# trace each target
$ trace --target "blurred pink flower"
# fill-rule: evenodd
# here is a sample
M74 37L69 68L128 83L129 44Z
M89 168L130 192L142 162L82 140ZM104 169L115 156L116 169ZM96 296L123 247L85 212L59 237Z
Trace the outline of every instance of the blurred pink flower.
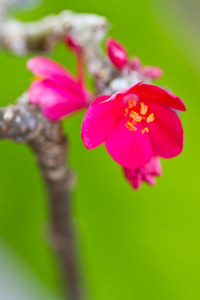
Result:
M145 78L149 79L150 80L155 80L159 78L163 75L163 72L161 68L154 66L148 67L150 66L143 66L145 67L141 67L140 71L142 76Z
M46 57L34 57L28 61L27 68L33 72L37 76L31 85L28 92L29 96L30 103L40 106L44 115L48 118L55 121L60 119L87 106L90 95L84 87L80 80L76 80L71 73L70 73L63 67L57 63L50 59Z
M183 101L178 97L154 85L140 83L131 87L121 90L111 96L101 96L91 103L87 111L83 121L81 134L84 144L88 149L92 149L104 143L108 152L116 162L128 169L135 169L140 167L147 163L152 156L160 156L164 158L170 158L176 156L182 151L184 139L182 126L178 116L171 108L184 111L186 110Z
M145 80L155 80L159 78L163 75L163 73L162 69L156 66L146 66L142 65L141 61L140 60L137 56L135 56L130 60L129 64L130 68L134 71L137 71L142 79Z
M128 57L127 53L125 49L119 42L112 38L108 38L106 44L107 52L109 57L112 62L117 68L121 69L126 65L128 61Z
M145 181L149 184L151 185L155 185L156 181L156 176L161 176L162 174L162 169L160 161L158 157L154 156L152 156L149 162L138 168L134 169L132 169L124 168L124 173L126 178L132 186L135 189L139 189L142 184L143 181Z

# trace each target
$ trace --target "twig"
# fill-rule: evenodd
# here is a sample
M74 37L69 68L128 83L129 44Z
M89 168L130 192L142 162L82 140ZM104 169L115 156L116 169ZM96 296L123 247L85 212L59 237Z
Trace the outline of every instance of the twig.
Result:
M67 140L62 130L61 123L56 122L52 122L43 117L42 115L35 106L18 104L20 105L10 106L0 109L0 138L12 140L16 142L28 144L36 154L37 160L47 187L47 191L49 196L49 202L51 210L51 223L53 240L60 258L65 280L65 286L67 286L70 295L70 299L76 300L80 300L79 283L76 266L76 253L74 245L73 234L70 218L70 196L71 184L73 180L73 175L68 169L66 165L67 145Z

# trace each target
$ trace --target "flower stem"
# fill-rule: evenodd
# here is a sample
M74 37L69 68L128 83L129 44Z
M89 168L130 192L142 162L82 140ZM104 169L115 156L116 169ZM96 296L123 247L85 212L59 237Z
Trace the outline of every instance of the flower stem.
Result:
M76 53L77 61L77 73L78 81L83 88L85 84L85 76L84 71L83 56L81 49L80 51Z

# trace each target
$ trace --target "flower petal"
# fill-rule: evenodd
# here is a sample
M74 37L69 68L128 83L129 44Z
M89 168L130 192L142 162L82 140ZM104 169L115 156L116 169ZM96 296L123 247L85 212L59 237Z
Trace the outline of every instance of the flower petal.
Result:
M137 101L139 100L139 98L137 94L135 92L136 87L140 85L143 81L141 81L136 84L136 85L126 88L121 89L117 92L108 97L105 101L104 99L105 104L107 102L116 101L120 100L124 102L124 105L128 105L128 101L133 99Z
M156 183L156 177L150 174L146 174L145 176L144 174L143 180L145 181L150 185L154 186Z
M180 119L175 112L168 108L162 105L146 101L145 104L149 105L149 110L154 113L155 120L148 124L149 129L149 133L152 144L153 150L153 155L158 156L165 158L171 158L177 156L182 151L183 147L184 140L183 131Z
M140 97L140 101L147 101L145 100L151 101L155 103L166 105L173 108L179 110L184 111L186 110L184 102L178 97L173 94L168 92L165 90L154 85L148 84L138 84L140 85L135 85L134 88L135 93Z
M37 57L31 58L27 63L27 68L33 72L36 75L43 78L44 79L48 79L60 85L70 86L72 88L76 89L78 84L77 83L74 78L72 74L67 71L64 67L50 59L46 57L39 56Z
M69 89L62 86L58 86L57 84L47 80L38 80L33 82L29 90L29 95L30 103L42 106L43 114L47 117L52 120L57 120L65 116L86 106L86 100L84 92L80 90L75 91Z
M124 168L123 166L124 174L129 183L131 184L133 188L137 190L138 189L141 187L143 180L142 174L137 170L139 169L132 169Z
M152 148L150 140L148 134L142 134L141 129L139 125L137 131L132 131L126 128L125 124L127 120L123 119L116 127L109 136L105 142L106 148L109 153L115 161L124 167L131 169L137 168L143 165L150 159L152 152Z
M162 174L162 168L160 160L157 156L152 156L149 162L143 166L143 173L145 174L149 174L159 176L163 175Z
M163 75L163 72L161 68L154 66L148 67L150 66L146 66L141 69L141 76L150 80L155 80L159 78Z
M110 133L117 124L119 120L123 115L124 109L123 105L123 101L118 100L109 102L101 103L111 97L109 96L101 96L92 102L87 111L83 120L81 132L82 139L84 144L88 149L92 149L102 144L106 140Z

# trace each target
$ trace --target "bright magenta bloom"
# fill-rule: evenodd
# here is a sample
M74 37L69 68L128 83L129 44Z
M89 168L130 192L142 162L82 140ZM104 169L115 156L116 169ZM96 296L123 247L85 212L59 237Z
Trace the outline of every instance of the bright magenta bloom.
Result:
M112 62L117 68L121 69L127 64L128 60L128 56L126 51L124 47L117 41L112 38L108 38L106 42L107 52L109 57Z
M89 93L84 89L80 80L76 80L66 69L57 63L50 59L45 57L34 57L28 61L27 68L33 72L38 77L32 84L29 89L29 99L31 104L39 105L42 109L43 114L48 118L52 120L58 120L72 113L85 107L88 103Z
M105 142L106 149L116 162L128 169L135 169L140 167L149 161L152 156L160 156L166 158L170 158L179 154L183 148L183 130L178 115L170 108L185 111L185 106L182 100L176 96L154 85L139 83L129 88L121 90L111 96L102 96L96 99L89 107L84 118L82 126L82 138L85 145L88 149L92 149Z
M144 165L138 168L134 169L130 169L124 168L124 172L125 176L134 189L139 189L142 184L143 181L145 181L149 184L151 185L155 185L156 181L156 176L161 176L162 174L162 169L160 161L158 157L154 156L152 157L151 157L150 161Z

